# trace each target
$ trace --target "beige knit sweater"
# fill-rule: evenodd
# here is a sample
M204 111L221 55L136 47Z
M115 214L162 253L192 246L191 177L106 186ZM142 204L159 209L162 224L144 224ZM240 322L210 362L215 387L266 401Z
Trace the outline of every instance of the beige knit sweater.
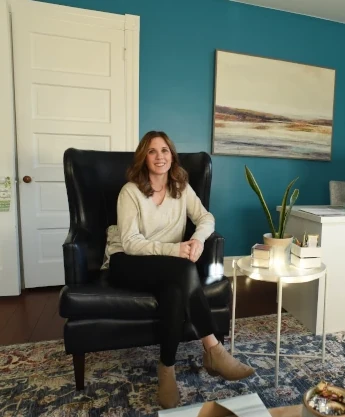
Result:
M151 197L147 198L138 188L136 184L128 182L122 189L119 195L117 205L117 225L110 226L107 231L107 240L104 269L108 266L110 255L119 252L124 252L131 255L160 255L179 256L180 244L185 234L187 215L196 226L195 232L191 238L203 242L214 232L215 222L213 215L206 210L189 183L179 199L172 198L167 191L163 201L158 207L153 201Z

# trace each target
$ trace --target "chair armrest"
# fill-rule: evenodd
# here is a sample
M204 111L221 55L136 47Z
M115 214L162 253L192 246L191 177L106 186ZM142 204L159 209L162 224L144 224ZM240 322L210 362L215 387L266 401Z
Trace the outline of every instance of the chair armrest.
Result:
M65 281L66 285L79 285L87 283L89 281L88 264L87 254L88 252L88 241L90 236L89 232L82 228L77 228L69 231L69 233L63 245L63 251L65 275Z
M210 236L204 243L204 250L202 255L199 261L198 260L199 271L203 277L222 277L224 272L224 237L214 231Z

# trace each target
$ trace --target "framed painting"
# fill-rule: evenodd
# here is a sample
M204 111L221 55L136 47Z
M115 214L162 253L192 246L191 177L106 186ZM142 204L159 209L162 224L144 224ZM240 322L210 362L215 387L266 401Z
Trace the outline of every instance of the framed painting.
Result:
M217 50L216 57L215 86L212 154L302 159L326 161L331 161L331 155L335 78L335 69L326 68L243 54Z

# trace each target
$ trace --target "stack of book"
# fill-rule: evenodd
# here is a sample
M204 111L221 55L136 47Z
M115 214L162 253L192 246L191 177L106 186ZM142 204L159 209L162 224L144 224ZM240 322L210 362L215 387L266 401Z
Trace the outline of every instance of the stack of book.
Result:
M272 252L272 247L268 245L262 244L260 244L256 243L252 248L251 253L251 266L253 267L268 268L271 266L273 257Z
M299 246L292 242L291 249L291 264L297 267L302 268L316 268L321 266L321 246L312 247L304 246Z

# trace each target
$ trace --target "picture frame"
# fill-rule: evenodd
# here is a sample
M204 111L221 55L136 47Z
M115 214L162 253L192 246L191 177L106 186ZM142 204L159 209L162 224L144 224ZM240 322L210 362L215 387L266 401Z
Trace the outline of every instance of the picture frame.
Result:
M336 73L335 69L228 51L216 50L212 151L213 155L229 155L331 161L335 83Z

